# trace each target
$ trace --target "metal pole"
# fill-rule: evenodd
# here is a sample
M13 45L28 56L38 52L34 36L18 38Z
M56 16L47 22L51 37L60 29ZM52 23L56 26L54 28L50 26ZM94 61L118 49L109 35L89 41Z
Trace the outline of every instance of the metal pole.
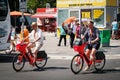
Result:
M22 34L22 41L24 38L24 11L22 11L22 24L21 28Z

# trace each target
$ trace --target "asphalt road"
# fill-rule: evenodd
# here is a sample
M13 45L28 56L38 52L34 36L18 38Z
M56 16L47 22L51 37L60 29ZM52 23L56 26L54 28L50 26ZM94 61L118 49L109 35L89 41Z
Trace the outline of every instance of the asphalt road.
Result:
M5 61L0 63L0 79L3 80L119 80L120 78L120 64L119 66L120 62L119 63L120 59L108 59L104 68L102 72L99 72L83 71L80 73L76 75L72 73L71 69L70 68L70 64L71 60L53 59L49 58L47 63L43 70L39 70L35 67L31 67L28 63L27 61L23 69L19 72L15 72L12 66L12 62L10 61Z

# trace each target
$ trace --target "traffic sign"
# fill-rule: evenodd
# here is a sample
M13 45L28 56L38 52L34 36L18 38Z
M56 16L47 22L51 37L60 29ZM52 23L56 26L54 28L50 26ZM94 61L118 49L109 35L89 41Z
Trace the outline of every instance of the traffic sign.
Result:
M27 11L26 2L26 0L19 0L19 10L23 12Z

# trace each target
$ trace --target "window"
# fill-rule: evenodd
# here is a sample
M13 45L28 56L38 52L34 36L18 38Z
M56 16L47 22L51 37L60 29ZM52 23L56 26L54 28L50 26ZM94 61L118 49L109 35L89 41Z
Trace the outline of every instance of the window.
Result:
M4 21L6 18L8 10L7 5L7 1L5 0L0 0L0 21Z

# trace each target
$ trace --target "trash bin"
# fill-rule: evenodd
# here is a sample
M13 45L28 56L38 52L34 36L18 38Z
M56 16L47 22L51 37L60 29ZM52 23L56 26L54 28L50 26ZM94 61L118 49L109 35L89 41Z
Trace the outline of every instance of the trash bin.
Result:
M110 36L111 36L110 32L111 34L110 30L101 30L100 32L101 44L102 47L106 47L110 46Z

